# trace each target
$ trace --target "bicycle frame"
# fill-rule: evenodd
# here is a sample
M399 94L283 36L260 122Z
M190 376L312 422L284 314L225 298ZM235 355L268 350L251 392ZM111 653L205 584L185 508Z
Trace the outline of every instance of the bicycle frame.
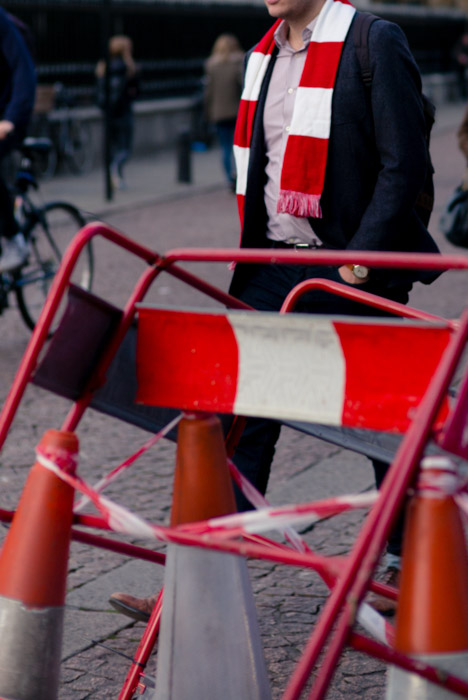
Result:
M41 233L45 235L51 247L59 260L61 255L53 238L51 237L45 217L41 208L35 206L25 192L17 195L21 200L19 205L23 216L20 228L26 240L34 247L34 243L31 239L31 232L38 223L42 225ZM20 268L11 272L0 273L0 313L5 309L9 307L8 298L9 294L22 286L29 284L41 279L45 280L52 278L55 274L55 270L51 269L50 274L45 277L43 270L35 276L31 276L25 277L22 273L23 268L28 265L25 265Z
M18 226L27 240L29 240L29 235L33 228L41 219L40 212L31 201L26 192L16 192L15 203L15 217L20 211L23 217L23 221L18 221ZM8 297L10 293L14 293L16 288L21 285L21 269L10 272L0 273L0 313L5 309L9 307Z
M316 569L331 586L330 596L283 696L283 700L298 700L320 653L324 654L310 697L314 700L323 698L345 643L361 651L416 673L468 698L468 683L449 674L443 678L433 666L412 659L353 631L356 611L368 588L379 589L371 580L373 571L409 486L416 475L425 446L431 438L444 445L445 431L434 432L434 423L468 340L468 310L459 321L447 321L433 315L374 297L358 289L353 289L322 280L313 280L297 287L285 301L281 312L290 311L302 293L315 285L408 318L415 318L429 322L443 321L452 332L449 344L396 454L377 501L368 515L349 556L329 562L323 557L307 553L301 554L261 538L244 543L211 541L208 546L221 550ZM180 262L218 262L310 264L339 265L358 262L368 267L437 270L468 270L468 259L451 255L323 251L309 252L225 249L174 249L162 256L99 222L84 227L67 249L0 415L0 449L4 442L26 387L38 362L38 358L80 253L93 237L99 236L146 262L149 267L139 278L124 308L121 319L92 376L87 388L71 408L62 425L62 430L75 430L91 400L93 392L104 380L105 373L135 316L137 303L141 302L157 277L164 271L231 309L249 309L243 303L182 268ZM147 627L120 695L120 700L129 700L138 687L146 663L157 635L160 613L160 600ZM91 544L138 557L151 558L151 551L113 540L111 544L101 537L75 532L73 536ZM94 516L74 516L77 524L108 529L104 519ZM452 426L451 449L466 458L462 439L449 418L448 425ZM179 532L174 541L203 547L196 535ZM462 406L468 402L468 380L462 384L457 405ZM9 520L12 512L0 511L0 519Z

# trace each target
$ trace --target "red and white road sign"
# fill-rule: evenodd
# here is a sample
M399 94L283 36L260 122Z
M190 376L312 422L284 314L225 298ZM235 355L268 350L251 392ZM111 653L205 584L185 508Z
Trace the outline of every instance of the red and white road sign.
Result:
M342 318L297 314L233 311L226 313L209 313L165 310L141 307L139 312L137 358L138 402L180 409L265 417L401 432L406 430L449 341L450 331L446 326L416 321L387 319Z

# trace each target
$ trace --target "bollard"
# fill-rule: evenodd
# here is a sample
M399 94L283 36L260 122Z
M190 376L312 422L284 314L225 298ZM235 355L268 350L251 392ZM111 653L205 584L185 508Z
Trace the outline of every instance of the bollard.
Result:
M189 131L184 131L179 134L177 146L177 181L183 183L192 183L191 164L191 136Z

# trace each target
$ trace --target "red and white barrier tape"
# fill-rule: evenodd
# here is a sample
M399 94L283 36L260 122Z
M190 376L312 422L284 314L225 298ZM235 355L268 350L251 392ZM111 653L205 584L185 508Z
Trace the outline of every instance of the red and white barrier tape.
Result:
M104 497L80 478L64 472L51 460L37 449L37 461L82 493L97 507L109 525L118 532L139 536L144 532L153 539L170 540L170 533L183 532L199 535L211 535L215 539L235 538L244 533L259 533L277 529L294 522L316 522L319 518L347 511L353 508L370 507L379 493L374 492L357 496L353 495L336 497L322 501L288 506L263 508L259 510L224 516L199 522L181 525L175 528L154 525L133 514L127 509ZM203 541L208 541L204 536Z
M364 601L361 604L357 612L357 621L371 634L378 640L391 646L393 645L394 637L394 629L392 625L370 605ZM232 461L228 460L229 468L233 479L246 497L257 509L270 506L268 501L239 471ZM312 553L312 551L302 537L291 526L284 526L282 534L296 551L307 553ZM375 502L375 497L378 492L373 492L373 502Z
M100 493L122 473L127 469L143 454L151 448L171 431L180 421L183 416L182 412L170 422L166 426L153 436L136 452L98 481L93 488L96 493ZM74 506L74 512L76 513L82 510L85 505L91 500L85 496L77 501Z
M37 455L38 462L79 491L98 509L111 529L121 533L147 539L154 539L165 542L178 541L184 532L198 539L197 546L208 548L214 546L217 541L235 538L243 534L259 533L268 530L279 529L287 538L297 551L305 554L313 552L302 539L290 526L292 522L315 522L322 518L356 508L368 507L375 502L379 492L371 492L367 494L336 497L317 502L280 507L267 506L255 511L221 517L198 523L193 523L172 528L154 525L134 514L126 508L108 499L77 476L66 473L51 460L38 450ZM368 604L364 603L359 608L358 621L381 642L390 643L393 635L391 626ZM267 503L263 496L238 473L239 480L245 486L248 494L259 506Z

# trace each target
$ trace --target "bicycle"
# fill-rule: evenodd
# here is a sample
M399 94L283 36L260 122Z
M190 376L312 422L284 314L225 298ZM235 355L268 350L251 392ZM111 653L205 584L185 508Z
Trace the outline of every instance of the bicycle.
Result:
M54 85L53 105L56 112L56 119L51 120L47 114L37 115L36 123L34 131L37 137L48 137L52 143L52 147L47 155L42 155L40 160L41 176L51 178L65 163L70 171L76 174L82 174L91 170L94 159L94 152L92 146L92 137L90 125L86 122L73 117L71 109L73 101L62 82Z
M19 311L28 328L34 329L51 284L61 260L63 252L77 231L85 225L85 219L77 208L68 202L56 201L38 205L33 202L29 194L30 189L39 189L34 170L34 162L37 157L45 157L52 146L48 139L37 139L29 137L24 140L20 148L21 162L16 174L13 190L15 201L15 214L19 227L28 243L30 252L27 261L18 269L0 274L0 313L10 306L9 297L12 292L16 297ZM91 245L87 245L73 276L75 284L90 291L93 277L93 253Z

